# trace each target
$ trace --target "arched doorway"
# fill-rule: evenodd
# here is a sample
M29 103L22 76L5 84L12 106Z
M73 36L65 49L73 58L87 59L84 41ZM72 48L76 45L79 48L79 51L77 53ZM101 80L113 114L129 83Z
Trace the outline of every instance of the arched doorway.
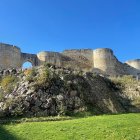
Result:
M25 61L22 65L22 69L29 69L33 67L33 66L32 62L28 61Z

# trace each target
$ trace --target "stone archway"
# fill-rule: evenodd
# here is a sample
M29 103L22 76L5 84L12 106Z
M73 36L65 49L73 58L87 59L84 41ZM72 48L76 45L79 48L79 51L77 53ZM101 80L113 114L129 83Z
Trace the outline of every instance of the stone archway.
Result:
M32 62L28 60L22 63L22 68L25 69L32 68L33 66Z
M26 62L28 62L32 64L32 67L37 66L38 66L38 60L37 55L33 54L22 53L21 56L21 66Z

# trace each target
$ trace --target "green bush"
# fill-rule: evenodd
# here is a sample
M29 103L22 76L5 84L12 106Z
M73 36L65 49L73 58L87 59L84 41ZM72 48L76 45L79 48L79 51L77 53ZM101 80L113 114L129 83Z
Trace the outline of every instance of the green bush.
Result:
M130 85L130 86L138 83L138 81L134 78L132 77L134 76L126 75L125 76L119 77L115 78L117 77L111 77L110 79L117 85L123 88L124 87L126 86L124 85Z
M37 84L39 85L43 85L47 82L49 81L50 77L50 73L47 67L43 67L41 72L40 72L38 77L37 80Z
M26 80L30 82L37 80L35 78L35 77L37 74L36 70L34 69L36 68L31 68L33 69L28 69L24 71L25 77L26 75Z
M8 93L12 92L12 91L18 80L15 76L8 75L8 76L3 77L1 81L0 85L5 92Z

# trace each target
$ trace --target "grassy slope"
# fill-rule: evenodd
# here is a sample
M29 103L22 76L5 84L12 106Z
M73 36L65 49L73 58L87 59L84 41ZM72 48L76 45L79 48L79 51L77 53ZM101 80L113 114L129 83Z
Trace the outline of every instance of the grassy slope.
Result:
M140 140L140 114L125 114L123 115L109 115L92 117L70 120L62 121L46 122L42 122L26 123L16 124L4 125L0 126L0 140L14 140L18 139L33 140L95 140L103 140L107 139L112 140Z

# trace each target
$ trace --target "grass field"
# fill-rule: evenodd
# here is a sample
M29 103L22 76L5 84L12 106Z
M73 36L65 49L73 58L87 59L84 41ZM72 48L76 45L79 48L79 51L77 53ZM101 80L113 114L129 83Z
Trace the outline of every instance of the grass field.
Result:
M0 140L140 140L140 114L123 114L121 115L112 115L96 116L85 118L74 119L72 120L44 122L32 122L16 124L0 125Z

